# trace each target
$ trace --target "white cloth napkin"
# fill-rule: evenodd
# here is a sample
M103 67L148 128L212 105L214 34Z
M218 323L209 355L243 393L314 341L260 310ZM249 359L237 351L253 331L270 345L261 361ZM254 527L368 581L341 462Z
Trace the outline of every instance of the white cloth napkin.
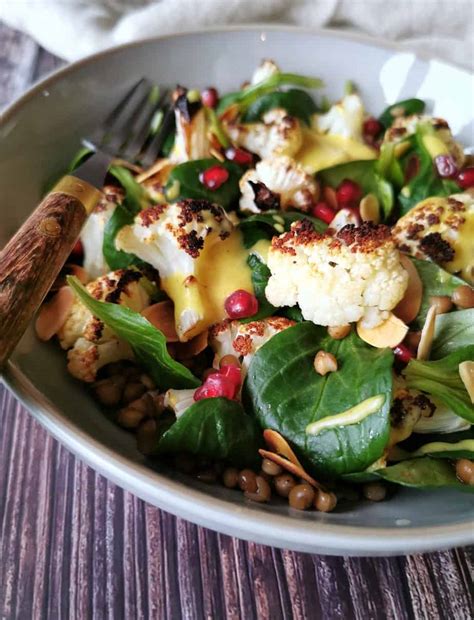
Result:
M317 27L323 26L367 33L384 39L397 41L406 47L452 61L471 69L474 65L474 0L0 0L0 16L6 23L31 35L48 50L68 60L73 60L94 52L117 44L176 31L193 30L210 25L256 23L283 23Z

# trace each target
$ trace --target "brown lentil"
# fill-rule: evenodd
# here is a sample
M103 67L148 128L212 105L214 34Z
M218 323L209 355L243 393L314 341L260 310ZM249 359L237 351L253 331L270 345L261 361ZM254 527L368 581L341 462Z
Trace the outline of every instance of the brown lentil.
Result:
M329 326L327 331L330 337L336 340L340 340L345 338L351 331L351 327L350 323L345 325L337 326Z
M145 412L138 409L132 406L128 406L120 410L118 414L117 420L118 424L125 428L132 429L137 428L138 426L145 416Z
M298 484L292 488L289 494L288 498L290 507L299 510L305 510L309 508L312 504L314 500L315 496L313 488L308 484Z
M120 377L111 377L99 381L94 384L93 388L95 396L100 403L107 407L117 406L119 404L122 397L122 393L125 380Z
M237 357L233 355L229 354L222 357L219 363L220 369L224 366L233 366L240 367L240 363Z
M327 492L318 490L315 495L313 506L320 512L331 512L336 507L337 503L337 499L336 495L332 492Z
M455 289L452 295L452 300L457 307L463 309L467 309L474 308L474 289L467 285L461 285Z
M276 476L282 473L283 470L281 466L267 458L264 458L261 466L263 471L267 474L271 476Z
M174 456L174 464L176 468L181 472L187 474L192 474L196 467L196 460L193 454L186 453L180 453Z
M266 502L270 500L271 496L271 489L269 484L267 480L259 474L256 478L256 492L245 491L244 496L252 501L261 502Z
M215 482L217 478L217 474L214 469L210 468L206 468L208 469L201 470L198 472L196 476L199 480L203 482L210 483Z
M144 373L140 375L140 382L144 385L147 390L154 390L156 386L154 382L149 375L148 375Z
M464 458L460 459L456 462L456 473L458 478L464 483L470 486L474 486L474 462L468 459Z
M143 454L147 455L152 454L157 442L157 423L152 419L147 419L142 422L138 428L137 433L137 449Z
M323 376L330 372L334 372L337 371L338 367L337 361L334 355L326 351L320 350L316 355L314 359L314 365L315 371L319 374Z
M134 382L130 382L125 386L122 397L123 402L127 404L137 399L145 393L146 389L144 383L132 381Z
M229 467L224 470L222 477L223 483L225 487L230 488L234 488L238 485L239 477L239 473L237 469L233 467Z
M287 498L289 495L291 490L295 487L296 483L293 477L290 474L284 473L275 477L273 481L275 488L276 492L282 497Z
M449 312L452 309L453 303L449 296L432 296L429 298L430 306L435 306L437 314L441 314Z
M386 487L382 483L376 482L370 482L363 485L362 491L365 498L371 501L379 502L384 500L386 496Z
M257 487L256 474L252 470L248 469L244 469L239 473L238 482L240 489L245 492L247 491L253 493L257 491Z

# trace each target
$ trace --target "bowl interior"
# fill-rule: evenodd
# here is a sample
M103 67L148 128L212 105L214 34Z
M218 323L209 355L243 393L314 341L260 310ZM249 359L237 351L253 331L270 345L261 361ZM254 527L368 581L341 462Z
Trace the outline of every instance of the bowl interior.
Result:
M281 29L257 28L208 32L167 37L121 48L79 63L50 78L8 110L0 127L0 184L3 198L0 214L0 244L9 237L37 203L45 186L61 172L79 146L80 136L88 133L140 76L145 75L160 84L171 86L178 83L199 87L215 85L222 91L233 89L247 79L262 57L274 58L284 70L322 77L327 85L323 92L333 99L341 96L346 79L357 83L369 111L376 114L388 103L415 95L426 100L433 113L448 119L455 134L466 144L474 144L474 93L472 77L467 72L434 60L422 60L407 52L400 52L365 41L337 35ZM320 513L295 513L282 503L265 506L244 504L241 494L218 487L210 487L166 469L152 470L135 447L135 438L106 419L85 390L66 373L64 355L54 344L39 344L30 328L14 355L5 378L39 419L69 448L110 478L150 502L196 522L235 535L280 546L331 553L397 553L467 543L471 535L472 499L466 494L449 491L421 492L402 490L392 499L380 505L364 503L327 515Z

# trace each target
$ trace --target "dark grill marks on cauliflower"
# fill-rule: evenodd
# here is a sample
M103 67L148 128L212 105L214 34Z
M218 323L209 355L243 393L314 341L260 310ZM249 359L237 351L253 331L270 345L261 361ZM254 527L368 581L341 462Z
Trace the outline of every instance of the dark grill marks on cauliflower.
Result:
M158 220L167 207L169 205L163 204L158 204L160 205L155 205L144 210L140 212L139 217L143 226L148 227L150 226Z
M405 419L409 414L411 410L418 409L421 417L432 417L436 409L435 405L425 394L419 394L416 396L407 395L402 398L395 398L390 411L390 415L391 425L395 428L403 427Z
M114 285L114 290L107 294L104 301L111 303L120 303L120 298L123 293L127 295L128 293L128 285L134 282L138 281L142 278L142 274L140 271L133 269L127 270L121 270L117 273L119 274L119 278Z
M432 260L437 263L446 263L452 261L454 258L455 253L449 242L443 239L440 233L430 233L420 240L420 249Z
M178 240L179 246L187 253L194 258L197 258L204 246L204 239L198 235L197 231L193 230L188 233L184 233L179 235Z
M249 180L248 182L252 188L254 195L254 201L256 206L262 211L273 210L280 210L280 197L278 193L273 192L262 182L256 182Z
M342 240L346 246L350 246L352 252L369 253L373 251L391 239L391 232L388 226L381 224L376 224L370 221L364 221L359 227L349 223L336 233L336 238Z
M107 207L110 202L117 204L121 203L124 197L124 192L121 188L111 185L107 185L102 188L102 196L94 210L96 213L104 211Z
M209 201L202 199L185 199L177 203L177 205L181 211L178 217L180 221L180 227L184 227L188 223L190 223L195 220L200 223L204 221L203 212L208 211L213 215L216 221L220 223L224 217L221 207Z

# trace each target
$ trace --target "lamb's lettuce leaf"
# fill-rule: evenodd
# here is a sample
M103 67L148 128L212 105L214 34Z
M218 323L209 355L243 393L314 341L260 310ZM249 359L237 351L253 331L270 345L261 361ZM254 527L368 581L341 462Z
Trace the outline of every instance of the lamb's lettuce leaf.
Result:
M379 117L380 123L386 128L390 127L395 119L401 116L407 116L424 113L425 105L425 101L415 98L404 100L395 103L387 107Z
M388 481L399 485L416 488L428 489L452 487L465 492L474 492L474 487L468 485L463 483L457 478L454 466L446 459L436 459L428 457L423 457L403 461L377 471L376 475Z
M68 276L67 281L69 285L80 300L88 309L91 313L102 321L121 339L130 344L138 361L145 367L160 388L191 388L200 386L199 380L184 366L176 361L169 355L166 345L166 339L162 332L156 328L142 315L118 304L99 301L93 298L77 278Z
M251 276L254 292L255 295L259 303L259 309L257 313L251 317L242 321L245 323L254 321L274 315L277 309L266 299L265 290L271 273L269 268L254 254L250 254L247 260L247 263L251 270Z
M311 96L305 91L298 89L290 89L287 91L277 91L263 95L249 106L242 118L243 122L255 122L260 120L266 112L276 108L284 109L289 115L300 119L309 126L310 124L312 115L317 111L317 107Z
M189 407L165 432L158 441L156 454L171 454L183 452L199 455L218 460L224 460L238 467L253 467L258 466L259 460L258 450L262 445L262 433L255 420L245 413L242 407L238 402L222 398L209 398L198 401Z
M439 359L457 351L460 347L467 346L474 346L474 309L466 309L436 316L435 331L431 354L431 359Z
M328 227L319 219L298 211L266 211L266 212L245 217L240 222L239 226L242 232L245 247L250 248L261 239L266 239L270 240L274 236L289 230L293 222L305 219L311 221L316 231L323 232Z
M400 446L411 458L419 456L429 456L435 458L460 459L461 458L474 459L474 426L467 430L450 433L436 434L420 434L414 433L405 441Z
M292 443L299 456L315 474L323 476L335 476L364 470L381 456L387 443L389 431L389 413L392 390L392 376L393 354L390 349L376 349L367 345L354 333L342 340L335 340L329 337L326 329L304 321L276 335L259 349L251 363L243 391L243 400L246 410L253 412L262 427L276 430ZM326 430L315 436L306 434L307 425L324 417L340 413L375 395L385 395L385 400L380 410L370 415L359 423ZM338 370L323 377L315 372L313 363L315 355L321 349L334 354L338 362Z
M459 373L459 364L465 361L474 361L474 345L462 347L443 358L433 361L410 360L404 372L407 388L423 391L434 396L453 411L457 415L474 424L474 406Z

